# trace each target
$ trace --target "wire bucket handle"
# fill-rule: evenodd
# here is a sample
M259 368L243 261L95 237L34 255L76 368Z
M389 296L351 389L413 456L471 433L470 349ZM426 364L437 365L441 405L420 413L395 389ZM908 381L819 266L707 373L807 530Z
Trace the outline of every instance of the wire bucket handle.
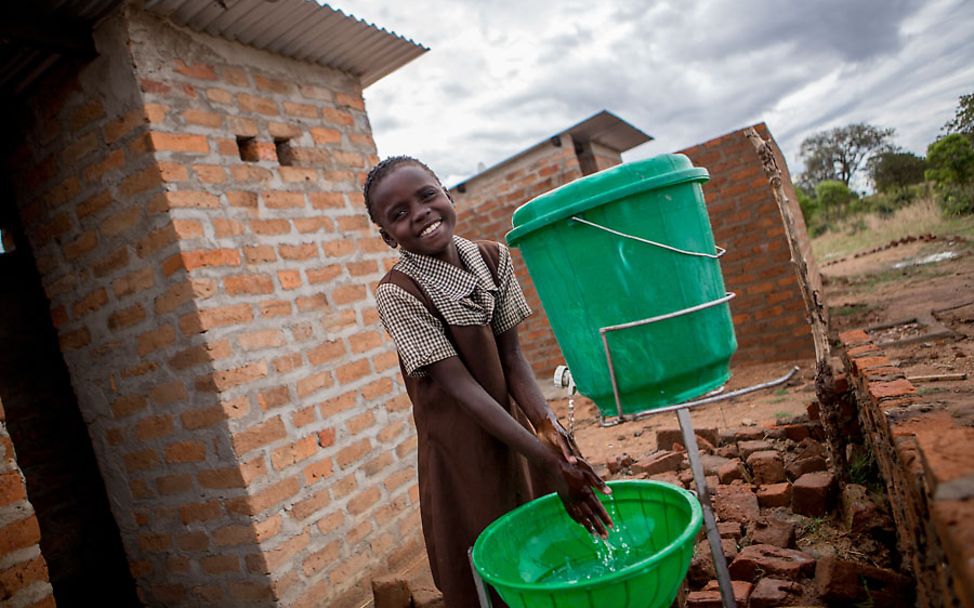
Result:
M626 323L603 327L599 329L607 364L618 416L623 419L623 414L619 388L607 335L610 332L628 329L646 325L686 315L727 303L737 295L733 292L725 292L724 296L704 303L668 313Z
M678 253L691 256L702 257L713 259L718 259L726 253L726 249L720 247L715 245L716 253L712 253L694 252L685 250L665 244L621 232L596 223L577 216L571 216L572 220L604 231L618 236Z

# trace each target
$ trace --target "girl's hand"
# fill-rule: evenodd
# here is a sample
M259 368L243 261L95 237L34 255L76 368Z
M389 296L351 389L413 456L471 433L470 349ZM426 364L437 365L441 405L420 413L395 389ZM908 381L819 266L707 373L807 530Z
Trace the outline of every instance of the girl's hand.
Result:
M592 488L597 488L602 494L610 494L611 490L586 461L579 458L573 463L559 459L560 469L560 479L556 480L559 495L567 512L572 519L586 528L590 533L597 534L604 539L607 535L607 529L612 527L613 523L604 506L598 498Z
M607 527L612 527L613 522L599 499L592 490L593 486L605 495L610 494L611 490L584 459L577 445L572 437L553 415L549 415L537 427L536 434L543 445L554 455L558 456L558 466L561 470L561 479L556 481L557 490L568 513L576 522L582 525L591 533L596 533L603 537L607 536Z
M549 449L561 454L566 461L573 464L582 459L582 455L577 445L572 437L564 428L553 414L543 420L536 428L536 434L541 442Z

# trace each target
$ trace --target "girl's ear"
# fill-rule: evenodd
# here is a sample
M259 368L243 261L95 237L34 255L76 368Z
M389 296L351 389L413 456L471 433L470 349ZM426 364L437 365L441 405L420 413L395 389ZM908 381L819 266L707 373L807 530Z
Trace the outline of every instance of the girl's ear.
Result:
M394 249L398 247L397 241L383 229L380 228L379 232L380 236L385 243L390 247Z

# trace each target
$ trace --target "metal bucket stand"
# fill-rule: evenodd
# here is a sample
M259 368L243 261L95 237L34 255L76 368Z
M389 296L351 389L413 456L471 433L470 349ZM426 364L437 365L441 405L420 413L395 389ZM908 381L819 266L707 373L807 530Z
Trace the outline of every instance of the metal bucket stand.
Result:
M609 422L600 413L600 427L608 427L658 414L676 411L699 500L701 504L705 528L713 559L723 605L727 608L737 608L727 564L722 548L721 540L712 508L712 500L708 489L694 429L689 409L733 398L786 383L798 372L799 368L795 366L784 375L770 381L727 392L718 389L703 398L674 405L657 408L649 411L631 415L622 414L621 405L616 392L616 402L619 414L615 419ZM562 365L555 371L555 384L567 388L571 396L575 391L575 386L568 370ZM573 432L574 407L569 407L570 428ZM613 385L615 389L615 379L613 375Z

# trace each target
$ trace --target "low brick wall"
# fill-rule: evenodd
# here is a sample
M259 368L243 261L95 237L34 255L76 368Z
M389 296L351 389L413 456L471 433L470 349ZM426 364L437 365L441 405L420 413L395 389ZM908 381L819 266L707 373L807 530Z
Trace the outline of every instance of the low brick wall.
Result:
M0 606L12 608L53 608L55 604L52 587L49 581L47 566L39 546L40 532L38 521L33 508L27 497L24 477L17 463L12 442L6 428L5 410L0 402Z
M947 409L923 398L901 370L874 344L866 332L857 330L840 334L843 364L857 399L859 419L865 439L872 451L885 481L897 529L899 547L905 566L911 568L917 580L917 606L936 607L974 606L974 502L971 490L974 486L974 428L960 425Z

